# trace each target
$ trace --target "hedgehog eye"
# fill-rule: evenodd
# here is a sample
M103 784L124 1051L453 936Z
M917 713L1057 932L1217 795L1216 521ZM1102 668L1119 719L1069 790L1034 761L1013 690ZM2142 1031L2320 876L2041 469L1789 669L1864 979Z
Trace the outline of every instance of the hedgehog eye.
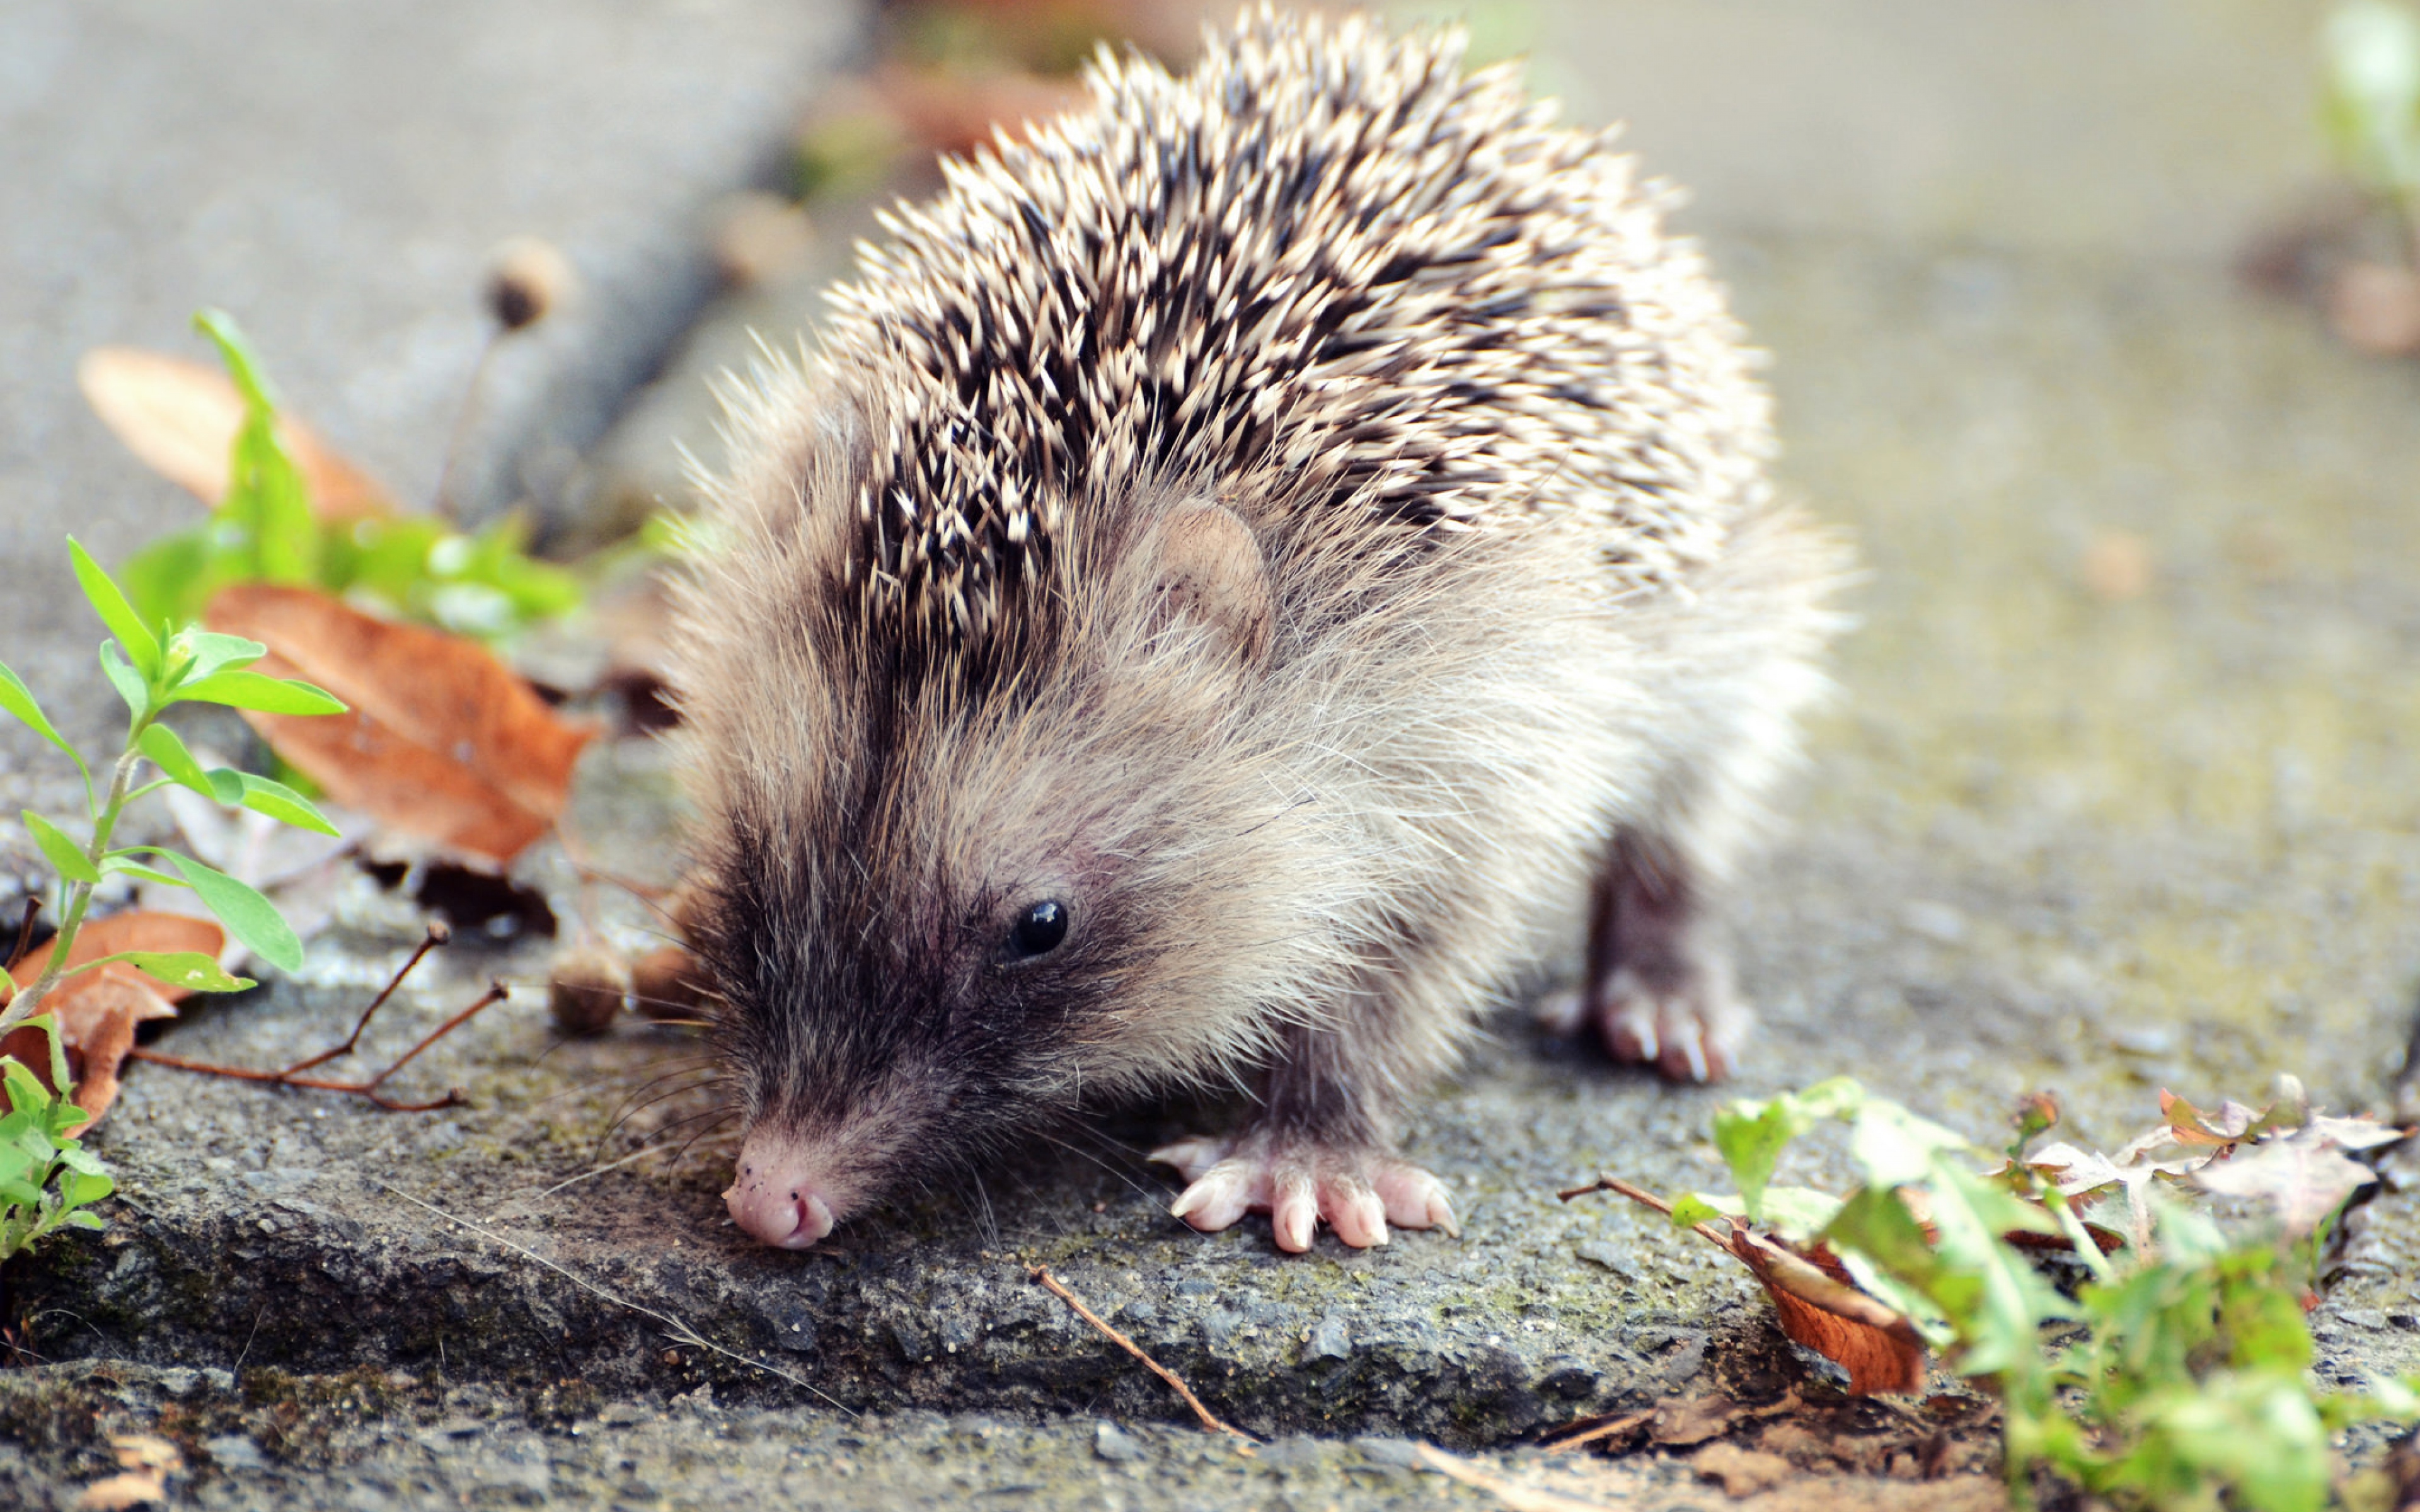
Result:
M1007 943L1008 953L1012 959L1025 959L1046 954L1061 944L1066 935L1070 921L1069 910L1055 899L1033 903L1022 913L1013 926Z

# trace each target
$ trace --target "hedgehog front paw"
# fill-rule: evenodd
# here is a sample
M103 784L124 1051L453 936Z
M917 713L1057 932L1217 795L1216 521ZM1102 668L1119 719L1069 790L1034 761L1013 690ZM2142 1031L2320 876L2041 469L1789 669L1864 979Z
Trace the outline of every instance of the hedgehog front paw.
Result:
M1593 993L1592 1015L1608 1053L1618 1061L1654 1065L1668 1080L1702 1083L1725 1079L1733 1068L1752 1018L1731 990L1727 972L1717 967L1651 975L1620 966Z
M1388 1243L1389 1224L1407 1229L1440 1227L1458 1239L1460 1229L1442 1181L1421 1168L1377 1151L1283 1141L1257 1132L1232 1139L1198 1137L1182 1140L1153 1152L1151 1161L1174 1166L1190 1183L1170 1210L1199 1231L1215 1232L1230 1227L1249 1211L1268 1211L1276 1242L1281 1250L1299 1254L1310 1248L1318 1222L1325 1220L1342 1242L1357 1249Z

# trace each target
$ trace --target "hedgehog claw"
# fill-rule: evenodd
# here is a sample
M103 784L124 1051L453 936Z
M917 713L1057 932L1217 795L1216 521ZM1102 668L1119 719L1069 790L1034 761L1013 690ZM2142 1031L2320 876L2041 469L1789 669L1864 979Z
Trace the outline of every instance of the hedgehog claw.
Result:
M1608 1053L1618 1061L1652 1065L1668 1080L1699 1084L1725 1079L1732 1070L1749 1019L1746 1011L1733 997L1718 973L1693 974L1669 986L1652 986L1637 972L1618 968L1596 994L1594 1016Z
M1348 1247L1364 1248L1388 1244L1390 1226L1405 1229L1441 1227L1458 1239L1460 1230L1443 1183L1427 1171L1390 1157L1361 1149L1333 1150L1321 1147L1282 1146L1262 1134L1233 1140L1196 1138L1178 1141L1152 1153L1151 1160L1176 1167L1190 1182L1170 1211L1202 1232L1216 1232L1230 1227L1249 1211L1268 1211L1277 1247L1291 1254L1308 1251L1322 1220Z

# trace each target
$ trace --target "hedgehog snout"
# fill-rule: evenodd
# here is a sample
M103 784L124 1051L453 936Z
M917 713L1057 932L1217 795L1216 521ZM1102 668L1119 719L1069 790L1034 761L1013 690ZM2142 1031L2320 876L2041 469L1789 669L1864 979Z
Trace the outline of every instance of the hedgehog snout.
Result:
M768 1245L789 1249L806 1249L831 1232L844 1206L833 1194L833 1184L810 1151L764 1129L749 1134L739 1153L734 1183L723 1195L732 1217L739 1227Z

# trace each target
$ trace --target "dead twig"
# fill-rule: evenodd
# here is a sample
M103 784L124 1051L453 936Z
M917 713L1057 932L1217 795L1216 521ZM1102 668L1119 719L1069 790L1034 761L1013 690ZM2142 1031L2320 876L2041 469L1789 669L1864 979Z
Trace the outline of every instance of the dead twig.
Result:
M354 1051L369 1022L430 950L448 942L451 931L442 922L431 921L422 943L363 1012L346 1040L330 1049L273 1071L197 1060L139 1046L130 1049L130 1057L192 1072L273 1085L337 1092L362 1097L383 1110L394 1112L427 1112L463 1104L468 1100L460 1088L450 1088L442 1098L418 1103L400 1102L381 1095L379 1088L424 1051L489 1007L508 997L510 990L500 980L491 980L486 994L436 1027L388 1066L365 1081L348 1081L300 1074Z
M451 928L441 920L431 920L427 924L425 936L412 954L366 1008L345 1041L336 1046L292 1064L279 1073L281 1077L290 1077L351 1052L370 1021L428 952L450 942Z
M1581 1420L1563 1428L1541 1441L1541 1447L1548 1454L1560 1454L1611 1438L1620 1436L1650 1424L1656 1414L1652 1410L1622 1414L1610 1414Z
M1520 1486L1426 1443L1415 1445L1415 1458L1420 1465L1495 1496L1510 1512L1609 1512L1600 1504L1577 1499L1556 1492Z
M1236 1438L1248 1453L1258 1441L1251 1435L1221 1420L1211 1412L1180 1377L1157 1362L1132 1340L1098 1316L1042 1265L1029 1267L1029 1276L1066 1303L1084 1320L1143 1365L1171 1387L1194 1412L1204 1428Z

